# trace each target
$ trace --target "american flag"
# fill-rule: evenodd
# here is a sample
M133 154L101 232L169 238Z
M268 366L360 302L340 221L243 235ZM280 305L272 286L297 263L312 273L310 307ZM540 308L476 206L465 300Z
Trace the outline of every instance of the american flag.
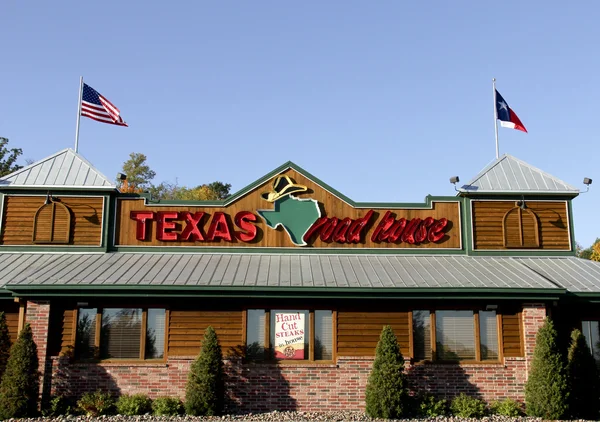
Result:
M91 87L84 83L83 88L81 110L81 115L101 122L111 124L123 126L128 126L126 122L121 118L119 109L113 105L113 104Z

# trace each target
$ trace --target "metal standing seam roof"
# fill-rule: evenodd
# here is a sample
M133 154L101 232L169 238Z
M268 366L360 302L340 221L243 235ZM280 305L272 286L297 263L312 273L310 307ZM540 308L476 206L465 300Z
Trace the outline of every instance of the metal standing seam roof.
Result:
M541 170L510 155L505 154L488 165L476 176L470 181L459 189L460 192L469 193L549 193L578 194L580 190L557 178Z
M124 253L55 254L47 253L0 253L0 285L12 288L31 286L55 287L60 286L97 286L103 288L126 286L173 286L238 288L243 287L354 288L367 289L454 288L477 289L558 289L562 288L531 269L520 260L506 257L477 257L441 255L434 256L260 254ZM600 281L596 288L600 292Z
M4 177L0 178L0 188L70 188L101 189L114 190L116 186L83 157L71 149L67 148L53 155L36 162Z
M552 280L566 289L571 292L578 293L596 293L600 292L600 263L594 261L572 257L553 257L551 258L515 258L521 263L545 277Z

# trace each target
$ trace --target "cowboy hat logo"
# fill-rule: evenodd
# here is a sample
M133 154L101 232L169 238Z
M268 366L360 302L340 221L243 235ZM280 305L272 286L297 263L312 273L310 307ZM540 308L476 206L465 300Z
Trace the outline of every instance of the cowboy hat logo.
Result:
M307 244L303 238L313 224L321 215L320 209L317 201L313 199L303 199L295 197L293 194L309 191L307 186L296 184L288 175L278 175L273 179L271 191L262 193L261 196L264 200L274 204L274 209L268 210L257 210L257 212L265 221L268 227L276 229L280 226L285 230L293 244L300 246L306 246Z
M308 190L307 186L299 185L294 183L289 176L285 175L280 175L275 178L272 184L273 190L269 192L266 192L261 195L263 199L267 200L269 202L274 202L280 198L284 196L299 192L304 192Z

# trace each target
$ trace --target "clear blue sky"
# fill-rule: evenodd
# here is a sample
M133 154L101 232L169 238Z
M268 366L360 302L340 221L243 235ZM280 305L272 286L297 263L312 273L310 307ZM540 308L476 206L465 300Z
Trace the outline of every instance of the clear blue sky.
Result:
M23 159L40 159L74 144L79 76L119 107L130 128L105 125L82 117L79 152L112 180L130 152L143 152L157 175L155 182L168 181L190 186L217 180L232 183L234 192L290 159L356 201L421 202L426 194L454 195L447 178L458 174L465 183L495 157L491 78L498 78L498 89L526 126L530 134L500 127L500 153L509 153L577 187L585 176L598 179L590 192L575 199L574 208L577 241L588 247L600 233L599 204L600 187L597 103L600 93L598 74L600 67L600 2L518 1L491 2L309 1L295 2L113 1L4 1L0 6L2 24L0 80L0 135L10 138L10 146L23 148Z

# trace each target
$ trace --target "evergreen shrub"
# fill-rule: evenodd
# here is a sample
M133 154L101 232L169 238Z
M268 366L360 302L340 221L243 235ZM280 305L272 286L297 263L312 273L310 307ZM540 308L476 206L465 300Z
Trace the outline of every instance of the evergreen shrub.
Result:
M76 404L74 407L72 399L68 398L64 396L54 396L47 402L46 406L42 411L42 416L47 417L52 417L74 415L76 408Z
M178 397L159 397L153 400L152 405L153 414L157 416L175 416L181 414L183 410L183 405L181 401Z
M434 418L440 416L446 416L448 413L448 405L446 400L442 399L438 400L436 397L431 394L424 394L419 397L419 403L417 411L417 415L421 417L428 418Z
M581 331L576 329L571 332L571 342L568 353L567 375L568 379L570 393L568 403L569 410L571 418L576 419L598 420L600 416L600 377L596 363L591 353L585 338Z
M4 374L0 386L0 419L4 419L35 416L38 412L37 410L39 391L39 381L37 347L33 339L32 331L30 325L26 324L19 334L17 340L11 349Z
M98 390L96 391L83 394L77 404L79 409L87 416L94 416L110 415L114 413L115 407L115 401L110 393Z
M462 393L453 399L450 405L451 410L453 415L462 418L480 418L484 416L486 412L486 403L479 399L472 397L466 395L466 394Z
M151 412L152 401L147 395L143 394L139 394L129 395L125 394L120 396L116 403L117 413L121 415L133 416L136 415L143 415Z
M190 370L186 387L185 408L187 414L195 416L215 416L222 412L224 404L224 385L223 362L222 352L218 342L217 336L213 328L210 325L206 330L202 343L202 347L199 355L193 363Z
M6 317L4 312L0 312L0 380L4 374L10 353L11 344L10 339Z
M399 418L409 410L409 398L406 378L404 372L404 360L395 335L390 325L385 325L382 330L376 350L376 354L372 370L367 383L365 395L367 415L374 418Z
M543 325L538 330L532 363L528 379L525 386L525 392L526 412L528 416L540 417L549 420L561 419L567 410L567 402L569 395L565 364L563 356L560 352L557 343L557 332L551 319L547 317Z
M518 401L508 398L501 401L494 401L490 407L492 413L498 415L510 417L519 417L523 413L522 409L522 405Z

